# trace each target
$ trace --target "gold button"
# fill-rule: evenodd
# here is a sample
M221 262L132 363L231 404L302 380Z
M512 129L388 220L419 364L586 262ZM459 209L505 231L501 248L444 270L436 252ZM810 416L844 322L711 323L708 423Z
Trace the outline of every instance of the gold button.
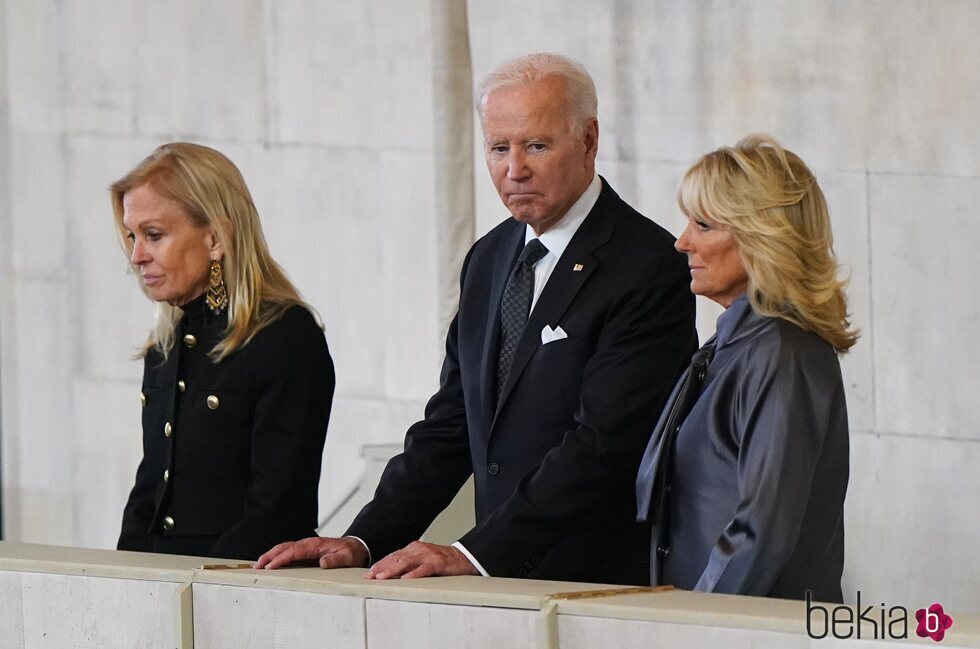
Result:
M164 482L167 482L169 479L169 469L168 469L164 471L163 478Z
M175 522L173 518L169 516L165 516L163 520L163 528L165 531L169 531L173 530L175 526Z
M197 340L195 336L191 334L188 334L183 337L183 342L188 348L192 348L196 346Z
M209 395L207 398L207 404L209 409L215 410L219 407L220 403L218 397L214 395Z
M177 384L178 388L181 393L185 392L186 388L186 384L184 380L178 380Z
M171 437L173 430L172 426L170 422L166 422L164 428L164 433L165 437Z
M142 391L139 396L139 399L142 407L146 407L147 400L146 396Z

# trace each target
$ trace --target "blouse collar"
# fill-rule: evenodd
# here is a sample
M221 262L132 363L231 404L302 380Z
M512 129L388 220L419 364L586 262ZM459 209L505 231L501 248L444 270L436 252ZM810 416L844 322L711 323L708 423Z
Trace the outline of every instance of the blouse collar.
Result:
M208 307L206 298L207 292L200 295L181 307L183 314L182 320L187 324L194 326L209 326L217 324L225 324L227 321L227 307L217 314Z
M766 318L756 313L752 308L746 294L742 294L732 302L729 306L718 318L716 326L716 337L715 350L719 350L729 344L736 342L754 331L766 322Z

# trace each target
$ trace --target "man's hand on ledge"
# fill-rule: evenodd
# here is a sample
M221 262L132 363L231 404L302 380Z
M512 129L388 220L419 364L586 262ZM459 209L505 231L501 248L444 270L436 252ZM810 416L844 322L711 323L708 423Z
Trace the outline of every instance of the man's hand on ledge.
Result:
M400 578L407 579L432 576L470 575L480 574L473 565L460 551L453 547L415 541L404 548L387 556L373 565L365 576L364 579L383 579Z
M343 538L311 537L299 541L282 543L275 546L260 557L254 567L258 569L275 569L294 562L317 561L320 568L362 567L366 564L368 557L367 550L363 544L356 539L347 537Z

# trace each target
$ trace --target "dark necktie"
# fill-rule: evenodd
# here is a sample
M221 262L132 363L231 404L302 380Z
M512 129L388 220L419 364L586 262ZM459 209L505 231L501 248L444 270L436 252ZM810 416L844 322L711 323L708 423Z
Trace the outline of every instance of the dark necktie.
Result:
M670 492L677 435L684 421L699 398L708 367L714 354L715 339L713 338L693 355L691 365L682 378L682 384L673 401L668 404L669 412L662 425L655 429L642 459L636 482L636 489L639 520L652 519L653 529L652 548L657 555L651 557L651 566L654 576L662 574L661 566L669 551L670 543L669 531L670 519Z
M527 243L510 275L503 294L500 310L501 316L501 341L498 359L498 374L497 395L499 399L510 370L514 355L528 318L534 286L534 266L549 250L537 239L533 239Z

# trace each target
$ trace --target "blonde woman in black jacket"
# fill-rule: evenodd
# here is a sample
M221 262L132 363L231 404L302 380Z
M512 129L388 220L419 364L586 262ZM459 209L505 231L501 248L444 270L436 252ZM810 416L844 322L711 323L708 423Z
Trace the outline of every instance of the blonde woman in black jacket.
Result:
M115 222L145 294L157 304L158 319L140 355L145 360L141 394L144 454L123 517L118 549L254 560L272 544L311 535L317 524L317 496L322 453L335 383L333 364L318 320L269 253L253 201L238 169L222 153L196 144L174 143L161 146L111 188Z

